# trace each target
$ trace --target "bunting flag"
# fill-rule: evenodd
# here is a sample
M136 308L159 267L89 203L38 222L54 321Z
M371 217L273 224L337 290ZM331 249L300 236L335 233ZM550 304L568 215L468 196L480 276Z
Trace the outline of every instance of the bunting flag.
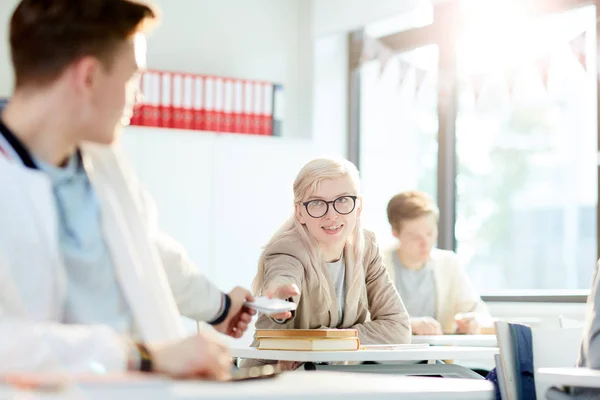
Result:
M421 87L422 84L427 74L427 72L428 71L417 68L414 69L415 73L415 96L417 96Z
M367 62L376 60L380 61L379 72L380 78L391 60L395 56L395 52L375 38L365 37L354 48L358 67ZM404 86L410 71L414 71L415 81L415 97L419 94L422 85L428 74L427 70L415 66L411 63L398 58L398 88L400 89ZM587 56L586 52L587 32L583 32L568 41L572 53L582 67L587 71ZM549 82L553 54L546 54L535 60L535 66L540 76L541 82L545 90L549 90ZM513 66L503 70L508 95L511 100L514 96L516 83L519 72L519 66ZM487 80L485 74L472 74L468 78L472 87L475 104L478 103ZM445 77L444 71L439 71L440 91L448 90L455 84L449 81L446 86L445 79L452 80L454 77Z
M586 33L585 31L570 41L569 45L573 54L577 59L582 66L585 72L587 71L586 48L585 50L586 44Z
M377 60L380 62L380 76L382 75L387 65L394 54L394 52L386 46L377 40L369 37L366 37L362 42L362 46L360 50L359 67L363 64L370 61Z
M360 57L360 65L361 65L376 58L377 52L378 42L374 39L366 37L362 42L362 45Z
M486 78L486 74L475 74L470 76L470 78L473 91L474 99L475 104L477 105L479 100L482 89L485 83Z
M393 55L392 51L390 50L386 47L382 45L379 46L377 57L380 63L380 78L383 73L386 67Z
M543 86L547 91L548 89L549 74L551 65L551 55L547 55L540 58L536 61L536 66L540 74Z
M408 74L408 72L412 69L411 64L405 62L401 60L398 60L399 75L398 88L401 89Z

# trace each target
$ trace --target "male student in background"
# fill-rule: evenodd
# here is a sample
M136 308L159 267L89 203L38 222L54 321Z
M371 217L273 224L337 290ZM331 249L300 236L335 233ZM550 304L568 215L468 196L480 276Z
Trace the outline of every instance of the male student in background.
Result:
M239 287L225 295L200 273L177 244L158 230L156 217L149 200L114 144L119 125L128 123L136 94L141 55L134 44L148 24L158 19L153 9L141 3L124 0L21 0L10 21L10 48L15 78L15 90L0 119L0 283L0 372L31 371L74 372L138 370L154 371L173 376L201 376L218 379L226 378L232 364L225 347L204 334L185 338L179 314L211 323L219 332L240 338L254 314L243 305L252 298L250 292Z
M384 252L384 261L391 279L403 300L411 319L412 332L416 335L433 335L459 333L464 334L477 334L480 329L480 322L489 318L488 309L474 289L468 277L460 265L455 252L434 248L438 234L438 222L439 210L431 197L424 192L410 191L400 193L393 197L388 204L387 212L393 235L399 241L394 247Z

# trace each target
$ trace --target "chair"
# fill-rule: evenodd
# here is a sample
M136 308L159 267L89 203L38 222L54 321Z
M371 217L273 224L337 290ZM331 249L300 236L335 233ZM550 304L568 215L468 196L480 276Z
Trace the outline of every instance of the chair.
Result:
M549 367L573 367L577 361L582 334L582 328L531 328L534 378L537 399L545 399L546 390L550 387L535 380L535 372L538 368ZM519 398L520 373L517 364L517 348L511 332L511 323L496 321L496 331L500 353L500 359L498 375L498 380L503 400L530 400Z

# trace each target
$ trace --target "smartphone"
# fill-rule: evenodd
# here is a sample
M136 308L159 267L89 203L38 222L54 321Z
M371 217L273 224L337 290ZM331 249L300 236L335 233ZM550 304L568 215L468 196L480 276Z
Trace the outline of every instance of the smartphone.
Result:
M282 372L280 368L276 365L266 365L262 366L258 366L246 368L239 368L235 367L232 372L230 381L244 381L258 379L265 379L274 378Z

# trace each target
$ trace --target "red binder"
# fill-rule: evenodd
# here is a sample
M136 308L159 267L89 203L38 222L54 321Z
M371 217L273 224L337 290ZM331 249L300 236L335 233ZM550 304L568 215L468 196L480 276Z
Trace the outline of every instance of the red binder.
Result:
M234 122L233 108L234 104L234 88L232 79L224 79L224 96L223 115L222 132L226 132L231 133L235 130L233 128Z
M243 90L244 94L244 100L242 114L242 132L247 134L251 133L252 127L253 97L253 82L245 80L244 82L244 86Z
M183 113L183 94L184 90L183 85L183 73L172 73L172 104L171 127L179 129L183 129L184 122Z
M255 81L253 84L253 98L251 118L251 123L250 134L262 135L262 131L261 127L263 107L263 91L261 82Z
M194 91L193 80L193 76L189 74L182 74L183 88L183 95L182 106L181 110L182 116L181 129L193 129L193 97Z
M232 133L243 133L243 123L244 89L244 84L242 80L237 79L233 81L234 90L233 88L233 109L232 113L233 117Z
M193 111L192 109L193 117L193 121L192 128L196 130L205 130L206 123L205 112L205 104L204 100L205 92L205 81L203 76L199 75L195 75L193 79Z
M215 118L213 131L220 132L225 132L224 126L225 122L224 113L224 79L221 77L214 77L215 87L215 94L214 98L215 100L214 107L215 111L214 112Z
M215 82L214 77L209 76L205 76L204 85L204 101L205 119L204 130L213 132L217 130L217 124L215 108Z
M263 94L262 99L262 113L260 119L260 131L262 135L266 135L271 136L273 132L272 129L273 102L273 84L268 82L263 84L262 89Z
M143 101L141 122L143 126L155 127L159 126L159 121L160 117L159 113L160 97L160 74L155 71L147 71L144 75L143 94Z
M170 72L166 72L162 71L164 72L160 72L160 78L161 82L160 87L161 98L160 103L160 115L159 126L162 127L168 128L172 126L172 102L173 96L172 79L172 75Z

